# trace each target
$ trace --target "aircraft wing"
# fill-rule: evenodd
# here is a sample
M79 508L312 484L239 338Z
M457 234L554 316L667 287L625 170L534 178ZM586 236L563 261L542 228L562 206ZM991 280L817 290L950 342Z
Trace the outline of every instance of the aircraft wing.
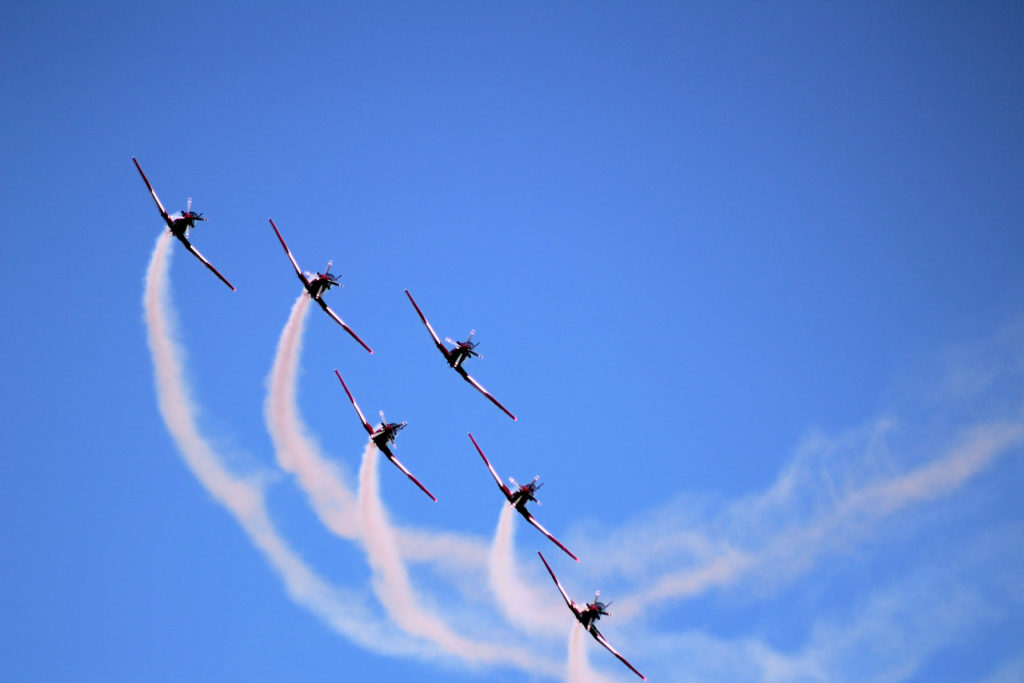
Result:
M136 158L132 157L137 169L145 183L155 202L161 215L169 227L171 226L171 221L168 214L141 168Z
M569 597L567 593L560 583L548 564L540 551L537 552L560 592L567 605L574 614L578 620L580 617L581 612L573 601Z
M422 321L426 327L435 344L446 359L449 357L449 351L441 341L435 331L425 317L408 290L404 290L404 291L417 312Z
M308 291L310 285L309 281L304 274L297 263L286 244L272 219L268 219L292 264L300 280L301 280Z
M529 523L536 528L550 540L576 561L579 562L579 559L560 542L534 518L532 514L524 508L518 508L519 511Z
M385 447L378 447L388 458L392 463L396 466L414 483L427 495L435 502L437 502L436 497L428 491L395 456Z
M316 300L323 310L361 345L371 354L373 353L372 349L362 341L350 327L320 298L316 299Z
M185 237L178 235L178 239L183 243L187 250L197 258L224 283L233 291L236 291L234 286L197 250L194 247Z
M597 641L614 655L632 671L642 679L646 681L646 677L642 674L632 665L617 651L613 648L598 630L595 625L592 624L589 629L591 634Z
M490 471L497 484L507 498L510 502L512 498L512 492L501 480L498 474L484 454L482 450L477 443L471 433L467 434L471 440Z
M335 369L335 373L342 385L347 395L355 409L366 431L372 436L374 430L363 414L337 369Z
M460 366L455 368L454 368L463 378L485 396L493 403L510 417L513 421L517 421L517 417L507 409L491 394L478 382L471 376Z

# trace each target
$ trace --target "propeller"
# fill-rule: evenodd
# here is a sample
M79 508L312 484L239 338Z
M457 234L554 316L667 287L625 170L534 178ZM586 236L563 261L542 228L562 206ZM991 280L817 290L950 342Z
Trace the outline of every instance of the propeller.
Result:
M192 219L194 221L196 220L203 221L207 220L201 212L192 213L192 199L190 196L187 201L187 207L182 213L183 217Z
M380 410L379 415L381 420L381 424L383 429L392 428L392 439L394 434L407 426L407 422L404 421L400 423L394 423L393 427L387 422L382 410Z
M477 357L483 359L482 355L476 352L475 349L478 344L470 341L475 331L474 329L465 341L456 341L449 337L445 339L448 343L453 345L455 351L461 351L472 357Z

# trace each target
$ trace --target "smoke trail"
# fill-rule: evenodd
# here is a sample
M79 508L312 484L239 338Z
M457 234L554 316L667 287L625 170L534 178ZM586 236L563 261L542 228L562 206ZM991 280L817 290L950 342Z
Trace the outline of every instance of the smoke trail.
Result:
M679 572L670 572L655 578L638 594L623 599L616 615L624 621L634 618L651 606L700 594L711 588L726 586L756 574L759 581L781 580L798 574L834 545L834 537L847 541L859 527L868 527L910 506L950 494L993 464L999 456L1020 443L1024 435L1024 425L1013 423L978 424L967 430L959 443L944 455L908 472L853 488L835 499L829 506L800 522L789 521L768 533L761 546L743 550L729 549L699 566ZM766 509L787 509L802 492L813 493L812 486L805 484L799 489L789 482L795 476L788 472L767 494L741 504L741 513L758 512L757 519L767 517Z
M369 441L363 454L359 475L359 509L364 531L364 543L373 572L373 584L376 595L394 622L406 633L434 644L447 654L453 655L470 664L501 664L514 666L532 673L543 673L556 677L560 669L557 665L521 648L508 645L498 646L466 638L453 632L448 625L419 604L399 552L394 531L389 522L379 494L377 463L378 449Z
M379 652L394 654L415 652L417 648L409 641L399 638L370 614L361 596L342 592L331 586L310 568L303 561L278 534L269 516L258 476L241 477L229 472L208 441L200 434L196 422L196 408L191 398L183 367L183 352L176 340L173 308L168 289L171 233L165 231L157 241L146 276L143 300L149 348L153 359L159 409L168 429L188 467L212 496L229 511L282 580L291 599L315 614L339 633L361 645Z
M572 625L569 639L568 668L568 683L605 683L608 679L594 671L590 666L588 661L587 652L590 642L589 634L579 623L574 621ZM617 660L611 659L615 666L620 666ZM598 650L612 656L603 649L599 647ZM633 675L626 670L629 676Z
M310 497L312 506L323 524L340 537L348 539L357 539L360 534L359 518L354 495L345 483L346 479L337 465L326 459L299 416L296 399L297 370L302 348L302 341L310 300L304 290L296 300L280 337L271 371L268 377L268 392L264 407L265 419L275 450L278 464L285 470L297 476L301 486Z
M532 586L521 580L513 555L514 527L516 509L506 503L502 508L491 549L488 568L488 578L490 587L506 620L522 630L533 633L539 631L560 633L569 614L560 600L553 600L557 595L555 586L551 583L546 594L540 593Z
M582 638L583 630L578 623L574 622L571 627L568 651L568 683L589 683L592 679L587 662L586 654L582 646L583 645Z

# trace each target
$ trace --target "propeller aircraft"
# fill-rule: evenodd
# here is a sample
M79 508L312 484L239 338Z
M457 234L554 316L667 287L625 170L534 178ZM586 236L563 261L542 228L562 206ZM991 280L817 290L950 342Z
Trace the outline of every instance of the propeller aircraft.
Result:
M192 245L188 238L188 233L190 229L195 227L195 222L207 220L202 214L191 210L192 198L188 199L187 209L175 214L168 214L140 166L136 158L131 157L155 202L160 213L172 235L178 239L185 247L191 253L197 258L224 283L233 291L236 291L234 286Z
M536 491L543 485L539 480L539 476L535 476L531 482L520 485L510 476L511 488L503 483L496 471L487 458L470 432L468 435L508 502L531 524L568 555L578 562L580 560L538 522L526 508L526 504L531 501L541 504L535 497Z
M599 591L595 592L594 601L583 606L572 601L543 556L539 551L537 552L560 592L564 600L576 618L583 626L599 643L613 654L632 671L642 679L646 680L645 676L634 667L617 651L613 648L598 630L595 623L602 616L608 616L607 608L612 602L605 603L601 602Z
M385 420L383 411L380 412L381 422L377 428L372 427L366 419L337 369L334 370L362 423L376 447L381 452L430 498L436 503L436 497L427 490L393 454L390 449L390 444L393 444L398 432L407 426L407 422L395 423L389 423Z
M268 219L283 247L299 278L309 295L324 311L330 317L336 322L370 353L373 353L372 349L358 337L354 331L331 309L322 298L322 295L334 286L342 287L338 275L329 272L333 261L329 261L325 273L304 273L291 253L273 220Z
M460 342L454 342L449 338L445 339L455 347L450 350L446 347L432 327L408 290L404 290L406 294L428 331L435 344L451 367L465 380L480 392L512 419L516 421L517 417L507 409L489 392L462 367L463 363L470 357L483 357L474 350L479 343L470 341L475 331L471 331L468 339Z

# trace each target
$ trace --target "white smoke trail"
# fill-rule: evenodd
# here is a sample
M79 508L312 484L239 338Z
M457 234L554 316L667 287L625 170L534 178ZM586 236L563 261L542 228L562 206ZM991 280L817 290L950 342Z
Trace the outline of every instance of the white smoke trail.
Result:
M324 525L341 538L356 539L360 536L359 517L354 494L345 482L346 478L337 465L323 456L320 448L300 418L296 398L298 363L301 355L303 334L311 300L304 290L296 300L280 337L271 371L267 379L268 391L264 407L265 419L275 450L278 464L285 470L296 475L302 488L307 494L315 511Z
M561 667L527 650L507 644L500 646L466 638L452 631L450 627L427 608L420 605L400 555L394 530L391 526L379 495L379 483L376 463L378 451L371 440L365 448L359 473L359 509L364 531L364 543L373 573L373 584L375 593L393 621L406 633L434 644L446 654L453 655L466 663L513 666L529 672L557 676Z
M388 654L411 653L417 649L412 643L399 637L371 615L360 596L343 592L331 586L310 568L303 561L278 534L269 517L259 476L241 477L230 472L209 443L200 433L196 423L196 411L184 373L183 352L176 340L173 308L168 289L171 234L165 231L157 241L146 276L143 300L149 345L153 360L159 409L168 429L188 467L212 496L229 511L283 581L291 599L315 614L339 633L367 648Z
M949 494L992 465L999 456L1020 443L1024 435L1024 426L1016 423L997 423L976 426L966 431L961 443L944 455L908 472L852 488L799 524L789 519L779 528L767 532L760 545L743 550L728 548L696 567L655 577L646 588L634 595L622 598L617 614L623 621L635 618L649 607L673 600L689 598L716 587L723 587L753 575L761 582L784 579L802 572L839 539L848 543L852 534L875 524L909 506ZM794 474L788 471L766 494L750 501L743 501L735 512L744 525L768 516L768 510L785 510L796 499L814 492L814 482L803 482L800 488L791 483ZM627 550L651 563L659 558L639 548Z
M568 650L568 683L588 683L592 680L591 673L588 666L582 640L583 629L578 623L574 622L571 626Z
M604 683L608 679L594 671L589 664L587 654L587 649L590 645L589 633L578 622L573 621L569 638L568 657L568 683ZM608 666L622 666L615 658L611 659L614 664ZM598 645L599 650L611 657L609 653ZM630 677L634 674L625 670Z
M326 527L341 538L357 540L361 533L355 494L347 483L349 477L341 465L329 460L301 418L297 401L297 387L303 340L311 299L302 291L296 300L278 341L276 354L267 381L267 394L264 405L264 416L275 450L278 464L285 470L296 475L300 486L307 494L315 512ZM486 550L478 540L461 534L420 530L401 530L399 536L403 557L411 561L430 562L456 576L482 571L486 561Z
M566 619L570 614L563 606L562 601L556 599L558 589L551 583L548 591L538 591L536 587L521 580L515 561L513 550L516 510L511 505L503 504L491 549L488 568L489 585L505 619L518 628L533 633L540 631L556 634L561 633Z

